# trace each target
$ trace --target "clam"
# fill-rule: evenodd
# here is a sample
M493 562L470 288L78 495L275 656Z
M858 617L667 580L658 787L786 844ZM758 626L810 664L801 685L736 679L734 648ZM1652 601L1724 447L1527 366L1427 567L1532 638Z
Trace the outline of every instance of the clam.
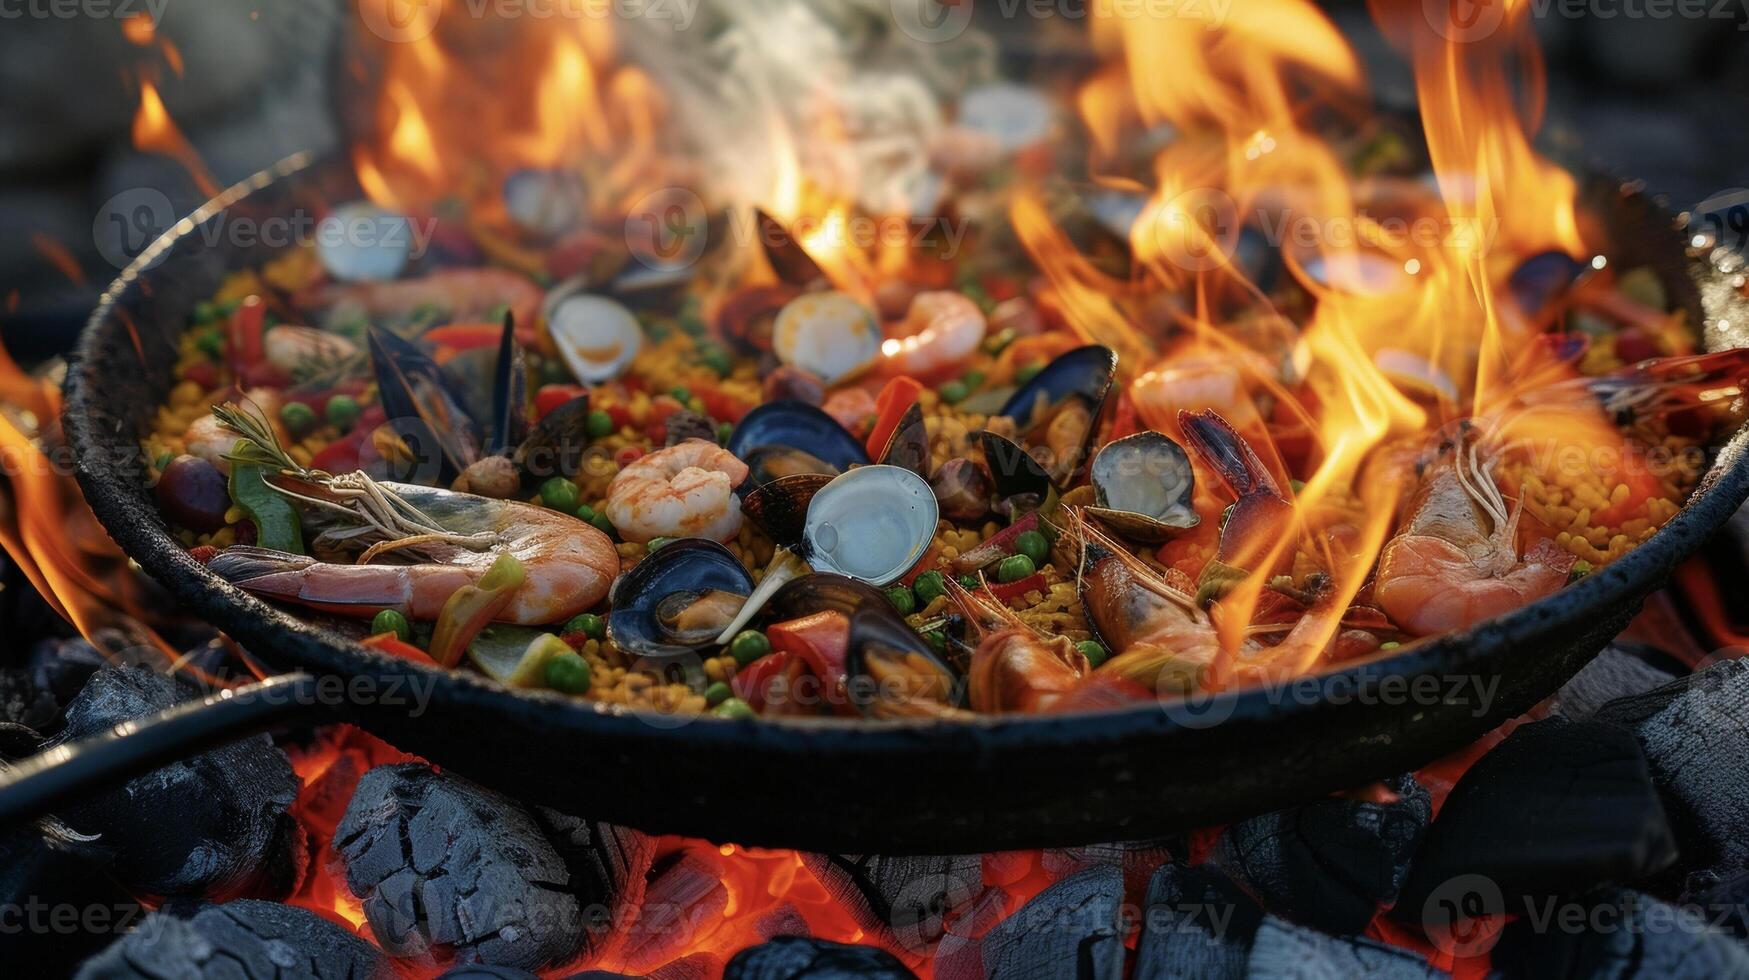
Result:
M783 477L801 474L820 474L835 476L853 466L867 465L870 461L862 444L821 409L798 400L781 400L762 404L751 411L735 426L725 447L749 466L751 478L742 486L749 490Z
M647 556L619 579L614 588L607 623L607 637L619 648L635 656L656 657L680 656L711 644L754 590L754 580L737 558L722 545L706 539L690 538L674 541Z
M406 216L361 201L340 205L324 217L317 228L315 250L319 261L330 277L341 282L379 282L393 280L400 276L408 264L413 248L412 227Z
M550 333L564 361L577 379L586 384L597 384L611 380L621 375L644 346L644 334L635 316L624 305L607 297L580 291L575 280L554 289L548 296L544 311Z
M958 121L960 125L991 138L1003 154L1012 154L1047 139L1054 125L1055 111L1052 101L1036 88L1009 82L996 82L971 89L960 99Z
M883 587L896 580L919 561L933 540L939 512L930 484L914 472L896 466L874 465L858 467L833 478L810 474L781 478L747 493L743 510L776 542L797 555L818 571L841 574Z
M1123 537L1150 543L1160 543L1179 531L1194 527L1201 521L1193 507L1194 475L1188 456L1180 445L1158 432L1139 432L1109 443L1098 453L1089 469L1097 506L1086 507L1086 513L1099 519Z
M514 222L523 229L546 238L555 238L581 225L587 217L588 210L586 189L579 173L556 169L525 168L512 173L503 183L503 194L506 211Z
M779 312L773 326L772 349L784 364L808 371L830 386L848 378L862 370L879 356L882 335L879 323L874 313L848 294L832 291L804 294L789 301Z

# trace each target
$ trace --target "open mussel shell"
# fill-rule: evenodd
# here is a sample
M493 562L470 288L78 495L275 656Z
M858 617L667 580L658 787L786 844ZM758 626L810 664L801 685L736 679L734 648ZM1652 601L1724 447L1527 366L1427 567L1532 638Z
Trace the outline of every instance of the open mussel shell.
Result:
M755 208L759 238L771 267L780 279L795 286L807 286L824 279L824 274L818 265L807 253L788 228L784 224L761 209Z
M554 288L547 298L544 311L550 334L563 360L576 378L586 384L599 384L619 377L643 348L645 335L634 314L622 304L607 297L583 291L580 283L571 282Z
M835 476L853 466L865 465L870 462L863 445L834 419L819 408L797 400L780 400L762 404L751 411L736 425L725 447L749 466L750 477L742 486L745 492L780 478L800 474L820 474Z
M785 477L756 488L743 499L743 512L779 545L789 549L818 571L838 573L877 585L891 584L917 563L932 543L940 511L929 483L914 472L894 466L872 465L855 468L835 477L813 474Z
M371 328L368 336L369 348L378 385L381 405L404 443L422 460L428 452L438 457L438 478L446 483L483 455L480 434L467 409L465 397L446 373L414 343L382 328Z
M920 404L914 402L900 418L882 451L879 462L911 471L926 479L931 476L931 456L928 433Z
M607 626L607 637L619 648L634 656L665 657L684 655L709 645L740 607L730 598L751 595L755 584L750 573L728 549L709 539L689 538L670 542L641 560L615 584Z
M522 350L515 340L513 320L507 313L498 345L459 351L443 365L443 370L482 433L485 453L506 453L518 445L528 436L529 422L526 366Z
M803 473L774 479L748 490L742 500L742 513L757 525L776 544L802 557L807 558L806 528L808 507L817 493L836 477L827 474Z
M555 476L573 477L580 471L590 443L587 427L590 404L588 395L580 395L553 409L544 416L514 451L512 458L523 478L524 486L530 489L546 479Z
M863 581L836 573L816 572L792 580L772 594L764 609L765 614L774 621L793 619L824 611L834 611L850 616L861 608L883 608L896 617L897 612L880 588Z
M907 624L883 598L881 606L865 605L850 613L846 660L847 692L850 699L865 716L880 719L938 717L951 714L964 702L965 680L937 655L927 641Z
M979 433L987 469L991 477L995 497L999 500L1015 500L1027 504L1020 509L1034 509L1043 505L1055 490L1050 476L1038 462L1020 445L998 434L986 430Z
M1097 505L1085 510L1124 538L1158 544L1182 530L1194 527L1201 521L1193 507L1194 477L1189 457L1180 445L1160 433L1146 430L1114 441L1102 448L1091 465L1090 474Z
M998 413L1013 419L1021 431L1031 428L1048 412L1069 397L1079 397L1092 407L1102 403L1113 382L1118 356L1109 348L1099 345L1089 345L1068 351L1054 359L1017 390Z

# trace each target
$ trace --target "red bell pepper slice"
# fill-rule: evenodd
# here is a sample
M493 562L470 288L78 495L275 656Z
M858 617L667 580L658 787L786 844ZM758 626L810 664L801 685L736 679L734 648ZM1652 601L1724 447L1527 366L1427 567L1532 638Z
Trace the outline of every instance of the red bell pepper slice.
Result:
M736 696L757 710L763 710L766 704L770 684L773 679L784 672L794 659L794 654L779 651L768 654L747 665L733 676L731 686Z
M232 314L228 325L227 342L227 356L230 368L241 377L250 368L262 362L265 358L264 333L266 307L260 296L249 296L243 300Z
M494 347L499 344L503 333L502 324L476 323L456 323L430 329L420 336L421 341L437 347L446 347L458 352L484 347Z
M422 649L401 640L392 632L373 635L360 641L362 645L413 662L436 665L436 661Z
M765 631L774 651L790 653L799 659L820 682L825 699L839 715L853 715L857 713L849 702L846 691L846 661L848 642L849 619L838 610L824 610L800 618L770 625Z
M1039 528L1039 517L1037 511L1030 511L1008 527L1000 531L975 547L963 553L954 560L954 569L968 573L1016 553L1015 542L1020 535Z
M535 400L537 418L543 418L552 411L576 398L587 394L587 389L580 385L568 384L547 384L538 389Z
M886 448L887 444L906 412L922 392L922 384L909 376L901 375L888 380L876 399L876 420L865 445L869 458L878 460Z
M992 596L1004 602L1022 596L1029 591L1037 590L1043 592L1047 586L1043 573L1036 572L1026 577L1009 583L989 583L988 590Z
M712 386L705 385L694 387L693 394L700 399L701 404L708 416L720 422L738 423L755 406Z

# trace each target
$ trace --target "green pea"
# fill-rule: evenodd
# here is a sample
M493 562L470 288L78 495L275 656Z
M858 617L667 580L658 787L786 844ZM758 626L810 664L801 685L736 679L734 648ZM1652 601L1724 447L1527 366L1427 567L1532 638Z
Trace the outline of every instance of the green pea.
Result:
M721 378L727 378L733 371L733 359L728 352L720 348L709 348L701 358L701 362L712 369Z
M342 430L348 430L359 418L361 411L359 404L353 397L342 394L329 398L325 412L328 423Z
M725 421L718 424L716 431L719 443L726 444L732 436L734 429L733 423Z
M981 587L981 583L977 575L968 573L957 576L960 585L967 590L975 590Z
M217 304L209 301L201 301L195 305L193 312L193 322L198 325L210 322L220 317Z
M1086 640L1076 644L1076 649L1085 656L1091 667L1096 668L1109 657L1108 651L1098 642L1091 640Z
M547 507L574 514L580 504L578 487L565 477L557 476L548 479L540 486L540 494L542 501Z
M1015 542L1016 553L1030 559L1035 567L1043 563L1049 554L1050 546L1048 539L1041 533L1036 531L1026 531L1016 537Z
M411 638L411 625L403 614L393 609L383 609L372 619L371 630L372 635L392 633L401 641L406 642Z
M744 667L771 652L769 639L759 630L748 629L736 634L729 646L729 651L740 667Z
M731 699L732 695L732 688L725 682L719 681L713 683L706 687L703 693L708 706L715 707Z
M692 395L688 388L682 386L678 386L670 390L669 394L677 401L685 405L691 401Z
M978 389L984 382L986 378L984 372L974 370L966 373L961 379L968 389Z
M756 713L750 705L738 698L731 697L712 708L712 714L716 717L734 720L748 720L756 717Z
M902 616L907 616L914 612L916 606L915 597L910 589L902 585L896 585L885 590L886 596Z
M211 358L217 359L223 356L225 345L225 339L217 329L209 329L198 334L196 338L196 346L202 353Z
M604 617L594 614L585 613L575 616L565 624L562 633L581 633L591 639L600 640L604 638L606 625Z
M597 409L590 411L587 417L587 432L591 438L602 438L612 433L615 427L611 415L606 411Z
M968 387L963 381L955 380L944 383L940 388L939 392L941 399L952 405L966 398L969 393Z
M926 607L937 598L945 594L946 590L944 576L940 571L931 570L920 574L914 581L912 586L916 601L920 607Z
M575 513L578 519L592 524L597 512L588 504L580 504Z
M237 298L217 304L216 309L217 316L222 317L228 317L239 309L243 302L242 298Z
M599 530L611 537L616 531L614 525L603 513L597 512L591 520L590 523Z
M582 694L590 688L591 672L587 661L574 651L567 651L552 657L545 666L544 674L547 687L569 694Z
M1001 560L998 566L997 575L999 581L1005 583L1015 582L1034 574L1036 569L1033 560L1025 554L1016 554Z
M1593 571L1593 567L1591 563L1585 560L1581 559L1574 562L1570 569L1568 580L1569 583L1576 582L1590 575Z
M1385 650L1393 650L1401 647L1401 643L1398 641L1386 641L1388 642L1381 643L1378 649L1382 651Z
M1017 383L1024 384L1028 382L1040 372L1044 365L1038 362L1034 362L1026 365L1017 370L1015 377Z
M301 402L292 401L285 404L280 411L280 420L294 436L302 435L314 427L316 423L316 417L314 411L307 405Z

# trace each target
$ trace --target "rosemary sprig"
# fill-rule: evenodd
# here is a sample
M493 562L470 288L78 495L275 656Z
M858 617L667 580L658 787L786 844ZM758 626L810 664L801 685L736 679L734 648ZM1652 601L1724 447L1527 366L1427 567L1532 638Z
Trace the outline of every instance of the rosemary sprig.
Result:
M212 405L212 413L221 423L239 434L242 438L223 458L236 464L261 466L306 477L311 473L294 460L280 443L270 423L258 412L251 412L230 403Z

